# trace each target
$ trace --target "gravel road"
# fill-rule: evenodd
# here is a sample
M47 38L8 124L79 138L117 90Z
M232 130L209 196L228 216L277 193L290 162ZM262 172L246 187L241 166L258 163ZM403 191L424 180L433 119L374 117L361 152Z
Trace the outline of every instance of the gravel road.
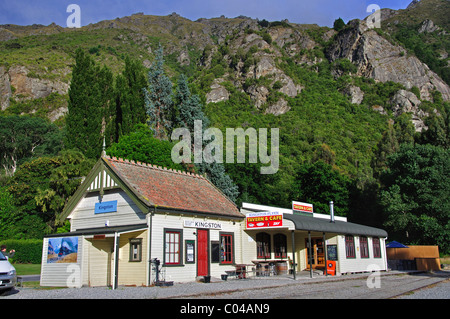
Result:
M176 283L171 287L119 287L116 291L106 287L82 288L47 289L17 288L5 295L1 296L0 300L6 299L140 299L180 298L185 299L318 299L383 299L395 297L399 298L450 299L450 271L435 273L422 273L411 275L407 275L396 272L381 273L378 278L373 274L357 274L334 277L318 276L312 279L307 276L299 276L295 281L290 278L272 277L240 280L236 279L225 281L217 279L208 284L196 282L184 283ZM435 285L426 289L421 288ZM415 292L402 295L411 291Z

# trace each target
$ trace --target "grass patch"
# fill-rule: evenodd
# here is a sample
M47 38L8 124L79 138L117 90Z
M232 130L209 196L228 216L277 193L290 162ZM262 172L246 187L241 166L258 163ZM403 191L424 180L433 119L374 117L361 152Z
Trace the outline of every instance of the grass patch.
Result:
M14 264L13 266L15 267L18 276L29 275L40 275L41 271L41 264Z
M41 290L48 290L61 289L68 288L66 287L48 287L40 286L40 282L38 281L31 281L27 282L23 282L21 287L24 288L29 288Z

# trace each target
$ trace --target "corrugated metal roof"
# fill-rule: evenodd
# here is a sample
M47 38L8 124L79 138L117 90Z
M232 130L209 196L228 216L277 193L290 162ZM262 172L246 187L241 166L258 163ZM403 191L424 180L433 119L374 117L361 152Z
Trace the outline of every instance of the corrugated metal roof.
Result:
M317 218L312 217L293 214L284 214L284 218L293 222L295 226L296 230L314 231L321 232L330 233L345 234L358 235L378 237L387 237L388 235L386 231L382 229L367 226L348 222L339 221L335 220L334 223L327 219Z

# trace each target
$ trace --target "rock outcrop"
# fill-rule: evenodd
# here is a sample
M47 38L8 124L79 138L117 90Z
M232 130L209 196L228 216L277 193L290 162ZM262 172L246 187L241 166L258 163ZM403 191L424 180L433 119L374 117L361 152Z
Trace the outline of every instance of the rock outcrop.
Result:
M391 81L403 84L408 90L414 86L420 88L421 98L425 100L432 100L432 96L431 92L435 89L441 92L443 99L447 101L450 100L450 88L443 80L416 57L405 54L405 49L400 46L394 45L380 35L374 30L369 28L365 21L355 20L349 22L348 27L341 31L336 37L334 42L327 51L327 57L332 61L343 58L348 59L358 67L357 75L375 79L377 81L385 82Z
M425 33L423 32L430 33L441 29L439 28L441 27L436 26L431 19L426 19L422 24L418 31L420 33Z
M343 93L348 96L350 97L350 99L351 103L356 104L361 104L364 98L364 92L357 86L349 86L343 90Z
M44 98L55 92L61 95L67 95L69 88L69 84L59 81L53 81L46 79L42 79L28 76L30 72L25 66L12 66L7 71L5 66L0 66L0 104L1 110L7 109L10 105L10 99L13 98L20 100Z
M398 116L404 113L410 113L412 117L412 123L414 124L416 132L421 132L427 129L426 125L424 123L423 119L430 115L426 112L425 112L419 108L421 102L414 93L404 90L399 90L393 97L390 102L392 106L392 109L394 116Z
M271 105L266 109L265 114L272 114L276 116L281 115L287 113L290 109L289 105L288 107L288 102L281 98L275 103Z
M0 66L0 108L2 111L8 108L10 104L10 99L12 95L12 93L10 79L9 75L4 66Z
M206 103L215 103L228 100L229 98L229 93L225 87L220 84L220 80L216 79L211 86L211 90L210 92L206 94Z

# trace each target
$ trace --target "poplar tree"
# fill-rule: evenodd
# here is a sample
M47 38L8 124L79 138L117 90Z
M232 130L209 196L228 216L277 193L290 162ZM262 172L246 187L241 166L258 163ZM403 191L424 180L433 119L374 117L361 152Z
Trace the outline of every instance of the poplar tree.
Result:
M82 49L76 49L75 65L72 72L72 78L68 96L68 112L66 118L66 129L65 144L67 149L76 148L86 151L89 147L89 129L100 135L101 125L100 121L96 119L99 111L94 108L94 97L92 93L92 85L94 81L94 70L93 61L86 55ZM93 125L97 123L99 125Z
M103 138L105 136L106 147L117 141L116 134L116 107L114 101L114 77L110 69L103 65L102 69L98 68L97 71L95 90L97 104L96 108L98 108L101 116L101 130L99 138L100 138L100 145L96 151L98 152L96 158L102 152ZM92 141L96 141L94 137Z
M97 66L90 56L86 55L82 49L77 49L76 54L76 63L73 70L71 85L69 89L68 109L68 113L66 117L66 125L65 146L69 149L77 149L81 151L89 158L98 158L102 150L103 137L106 137L107 146L115 140L115 107L112 103L113 97L113 76L111 71L105 65L101 68Z
M116 78L115 87L115 94L117 130L116 142L120 136L126 135L132 132L135 125L138 124L145 123L147 118L145 106L144 94L143 89L146 85L146 80L143 66L136 60L132 60L127 56L125 59L125 67L123 73L118 75Z

